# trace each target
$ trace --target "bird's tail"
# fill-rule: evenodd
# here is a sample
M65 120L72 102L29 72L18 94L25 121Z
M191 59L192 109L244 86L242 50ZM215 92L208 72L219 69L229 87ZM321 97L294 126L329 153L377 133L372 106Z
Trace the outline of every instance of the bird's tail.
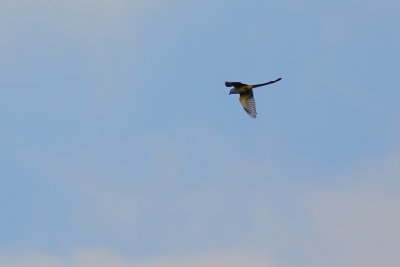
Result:
M267 85L272 84L281 80L281 78L278 78L278 79L264 83L260 84L253 85L252 88L255 88Z

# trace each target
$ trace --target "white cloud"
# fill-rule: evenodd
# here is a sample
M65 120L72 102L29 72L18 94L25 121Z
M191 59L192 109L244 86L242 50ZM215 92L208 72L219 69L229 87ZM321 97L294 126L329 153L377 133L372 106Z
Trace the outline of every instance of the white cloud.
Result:
M132 7L140 8L154 2L150 1L136 0L132 1L124 0L82 0L60 1L51 1L45 0L31 1L29 0L23 1L2 0L0 3L1 9L1 13L9 17L18 16L24 12L31 13L42 12L47 10L52 11L54 15L64 14L77 15L82 14L95 15L94 19L98 16L105 18L106 17L118 17ZM74 17L70 17L72 22ZM30 8L30 11L25 9ZM91 18L87 18L88 21Z
M339 174L340 180L335 186L330 183L309 183L325 177L323 172L317 170L304 172L293 171L281 172L257 157L244 159L230 150L229 139L196 130L188 135L154 136L132 142L107 145L103 143L88 147L64 148L51 150L21 151L21 157L49 179L79 199L78 216L99 233L113 235L115 243L130 244L157 242L159 255L176 255L184 259L157 259L141 263L135 262L133 266L267 266L271 261L239 253L217 254L221 249L255 251L266 250L276 261L297 266L396 266L400 259L395 248L400 247L399 214L400 206L399 187L400 167L398 154L363 162ZM105 252L97 256L85 252L74 256L74 261L69 263L50 256L41 260L68 267L95 266L132 266L132 261L121 259ZM193 254L196 247L202 253L210 251L212 255L187 259L184 255ZM202 145L206 144L214 149L214 156ZM202 171L206 177L204 181L196 179L202 179ZM196 185L185 187L189 182Z
M116 38L125 36L124 42L128 41L126 35L130 37L135 35L136 29L140 29L140 17L147 13L151 12L152 8L158 9L157 2L153 1L133 0L135 1L121 0L82 0L60 1L39 0L35 1L29 0L23 1L1 0L0 5L0 53L4 53L4 56L15 53L15 58L22 52L15 49L21 45L21 44L43 42L43 40L55 40L59 42L63 45L72 45L96 54L101 55L97 49L99 45L112 42ZM56 42L51 44L55 46Z
M55 256L48 253L38 252L29 252L0 254L0 265L10 267L85 267L89 266L104 267L193 267L278 267L282 266L262 255L237 251L207 254L188 257L167 258L150 260L136 261L120 257L115 255L109 251L103 250L97 250L93 251L84 251L80 252L67 259Z
M400 216L399 212L400 208L399 182L400 174L400 158L397 154L381 159L377 159L365 162L345 173L348 183L335 188L325 188L313 196L308 210L313 227L314 242L309 247L310 258L315 266L350 266L362 266L366 267L381 266L397 266L400 261L400 255L397 250L400 246Z
M60 189L68 199L72 197L77 203L69 203L67 218L73 218L67 229L84 239L88 237L87 229L99 238L100 242L111 242L118 247L128 245L150 253L157 251L165 255L177 250L183 253L211 249L230 249L240 243L249 244L261 241L265 247L264 237L270 241L277 237L282 246L282 239L277 232L283 232L279 219L274 214L279 213L275 197L281 191L284 195L291 191L280 185L279 176L273 166L257 160L257 156L242 157L232 150L231 139L200 129L194 129L168 135L158 134L128 141L115 141L95 140L91 144L45 149L20 149L19 155L28 168L34 168L44 180ZM60 232L56 237L62 240L69 239Z
M319 198L315 205L314 210L312 214L315 227L315 232L319 242L319 246L314 250L317 255L315 266L366 266L397 266L400 261L400 256L398 252L400 245L400 231L398 227L400 224L400 195L386 192L380 192L373 188L367 189L351 190L343 192L327 193Z

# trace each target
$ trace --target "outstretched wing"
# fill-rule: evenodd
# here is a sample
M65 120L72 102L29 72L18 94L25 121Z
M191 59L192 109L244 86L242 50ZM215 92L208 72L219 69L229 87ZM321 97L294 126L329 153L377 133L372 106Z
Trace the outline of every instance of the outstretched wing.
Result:
M239 87L247 85L240 82L225 82L225 86L228 87Z
M253 118L256 118L257 112L256 113L256 108L254 96L252 90L250 90L246 93L244 93L240 94L240 99L239 97L240 102L247 114Z

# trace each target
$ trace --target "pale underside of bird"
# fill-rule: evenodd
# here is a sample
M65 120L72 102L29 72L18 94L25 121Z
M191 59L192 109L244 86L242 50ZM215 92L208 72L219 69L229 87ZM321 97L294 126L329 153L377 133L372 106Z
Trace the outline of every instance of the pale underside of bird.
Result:
M257 113L256 110L256 106L253 91L254 87L255 88L272 84L281 80L281 78L278 78L278 79L264 83L252 85L244 84L240 82L225 82L225 86L228 87L233 87L230 91L229 95L230 94L239 94L240 96L239 98L240 102L247 114L253 118L256 118Z

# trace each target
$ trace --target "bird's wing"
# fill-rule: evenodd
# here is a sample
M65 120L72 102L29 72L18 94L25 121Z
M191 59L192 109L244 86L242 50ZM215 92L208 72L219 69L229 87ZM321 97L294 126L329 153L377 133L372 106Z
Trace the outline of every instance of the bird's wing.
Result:
M247 85L240 82L225 82L225 86L228 87L233 87L231 86L236 87L240 87L245 85Z
M256 113L256 108L254 96L252 90L249 90L249 92L240 94L240 99L239 97L240 102L247 114L253 118L256 118L257 112Z

